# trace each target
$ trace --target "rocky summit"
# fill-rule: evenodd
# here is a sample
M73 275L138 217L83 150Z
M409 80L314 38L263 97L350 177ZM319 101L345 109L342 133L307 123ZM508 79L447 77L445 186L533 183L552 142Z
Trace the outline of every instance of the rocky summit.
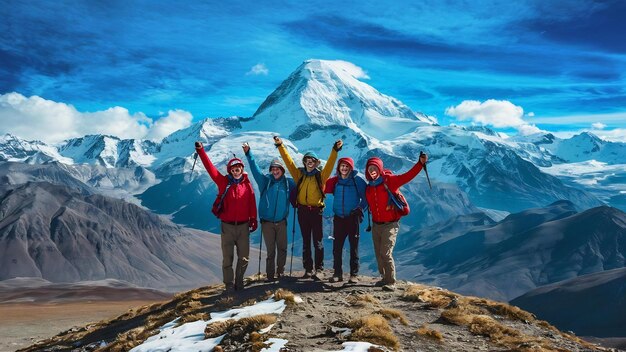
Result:
M249 279L246 289L239 291L225 291L222 285L208 286L177 294L171 301L135 308L116 318L67 331L23 350L28 351L72 350L77 351L298 351L612 351L585 341L570 333L562 332L528 312L507 304L480 298L463 296L444 289L403 281L398 282L394 291L383 291L372 277L359 277L358 283L317 281L297 279L302 273L297 273L292 277L285 277L275 282L267 282L261 278Z

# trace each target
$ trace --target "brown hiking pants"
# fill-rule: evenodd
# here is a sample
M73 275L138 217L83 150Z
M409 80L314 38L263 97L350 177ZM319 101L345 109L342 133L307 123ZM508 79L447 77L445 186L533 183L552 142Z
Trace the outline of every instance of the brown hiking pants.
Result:
M372 226L372 238L379 271L385 284L395 284L396 280L395 264L393 257L393 251L396 241L399 228L398 222L392 222L379 224L375 223Z
M262 220L261 223L262 234L266 245L267 256L266 261L266 272L268 278L273 278L276 274L283 275L287 256L287 221L285 220L276 223Z
M243 281L245 272L247 268L249 260L250 243L248 222L242 224L234 225L223 222L221 224L221 244L223 259L222 263L223 277L223 281L226 285L233 284L233 279L235 284L239 289L244 287ZM236 246L237 261L235 274L233 278L233 270L234 250Z

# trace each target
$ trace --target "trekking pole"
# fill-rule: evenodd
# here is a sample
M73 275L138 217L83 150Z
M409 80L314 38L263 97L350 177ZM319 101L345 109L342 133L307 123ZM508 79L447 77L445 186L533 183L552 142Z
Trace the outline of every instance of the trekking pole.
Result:
M259 254L258 271L257 275L260 280L261 278L261 255L263 239L262 232L261 230L260 243Z
M194 152L194 159L190 173L189 181L190 183L193 179L193 171L195 167L198 156L198 153L196 152Z
M426 163L424 163L423 166L423 168L425 172L430 189L432 190L432 186L431 183L427 169ZM424 156L424 154L421 150L420 153L420 159L423 154Z
M291 250L290 269L289 275L291 278L292 274L292 268L294 249L295 233L295 229L296 213L297 209L298 208L294 207L294 212L292 230L292 235Z
M194 159L191 170L191 171L193 177L193 171L195 167L198 156L198 153L196 152L194 152Z

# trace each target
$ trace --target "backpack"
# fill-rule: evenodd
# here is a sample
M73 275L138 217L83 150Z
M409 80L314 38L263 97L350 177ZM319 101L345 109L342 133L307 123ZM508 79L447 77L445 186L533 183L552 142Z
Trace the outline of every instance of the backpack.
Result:
M217 195L215 200L213 203L211 211L218 218L219 218L224 209L223 204L224 198L229 189L232 184L230 180L223 193Z
M410 212L410 208L408 203L405 197L399 189L394 193L390 190L385 180L383 180L383 184L385 188L389 195L389 198L397 213L401 216L407 216Z

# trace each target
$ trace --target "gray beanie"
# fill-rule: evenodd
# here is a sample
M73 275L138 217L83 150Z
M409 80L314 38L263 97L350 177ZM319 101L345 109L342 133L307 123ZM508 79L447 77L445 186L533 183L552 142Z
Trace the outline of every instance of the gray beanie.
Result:
M279 159L273 159L269 166L270 172L272 167L276 167L281 169L283 173L285 173L285 169L282 163Z

